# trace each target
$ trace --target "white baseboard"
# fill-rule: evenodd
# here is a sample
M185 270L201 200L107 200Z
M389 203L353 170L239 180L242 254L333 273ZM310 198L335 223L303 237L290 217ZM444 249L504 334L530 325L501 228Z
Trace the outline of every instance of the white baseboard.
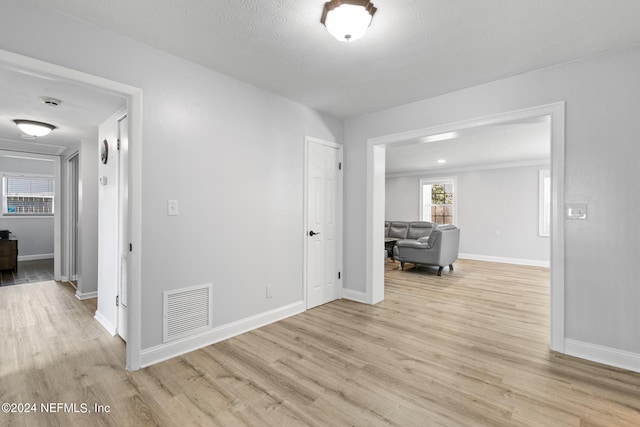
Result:
M565 339L565 353L569 355L596 362L628 370L636 372L640 372L640 354L625 351L597 345L570 339Z
M51 259L55 258L53 253L49 254L45 254L27 255L19 255L18 257L18 261L31 261L38 260Z
M365 304L369 304L367 297L367 294L364 292L351 290L342 288L342 298L358 302Z
M108 321L100 312L96 311L94 317L94 319L98 321L112 336L116 336L116 330L115 326Z
M466 259L482 261L501 263L521 265L543 267L550 268L550 261L538 260L512 258L502 257L459 253L458 258L462 259Z
M214 328L210 330L174 341L142 350L140 355L141 359L141 368L149 366L207 346L264 326L303 312L307 309L303 300L295 303L237 321Z
M75 296L80 300L84 300L88 299L97 298L98 296L98 292L96 291L84 293L81 293L81 292L77 290Z

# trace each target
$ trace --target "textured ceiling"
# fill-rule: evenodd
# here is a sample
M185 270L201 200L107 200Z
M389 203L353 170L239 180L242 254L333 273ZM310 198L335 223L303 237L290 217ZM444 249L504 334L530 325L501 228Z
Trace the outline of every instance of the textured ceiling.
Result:
M374 0L377 12L368 31L362 39L349 44L336 41L319 22L324 0L38 0L41 4L95 25L108 29L340 118L348 118L536 69L608 51L640 44L640 0Z
M388 145L386 149L386 174L391 175L400 175L452 171L464 169L485 168L490 166L519 164L546 163L550 162L550 117L542 117L471 128L457 132L455 138L440 141L428 142L407 141L404 143ZM444 163L437 162L444 159Z
M348 118L563 62L640 44L640 0L373 0L378 10L365 37L351 44L337 42L319 22L324 0L35 0L45 6L89 23L121 34L340 118ZM96 126L125 102L121 99L74 85L4 68L0 74L0 148L55 154L69 145L94 135ZM464 144L469 152L481 145L472 143L472 136L464 134L460 141L443 144L400 145L388 151L389 171L396 172L418 170L439 154L427 151ZM21 139L11 120L18 117L49 121L60 127L50 135L31 142ZM54 110L41 104L38 98L42 94L65 100L62 106ZM445 167L464 166L464 158L455 160L452 152ZM524 154L513 151L511 158L500 161L518 161ZM506 154L507 149L494 148L481 151ZM524 136L525 129L519 130L521 139L534 138L530 127L531 136ZM528 159L538 158L539 154L528 149ZM498 164L495 158L485 161Z

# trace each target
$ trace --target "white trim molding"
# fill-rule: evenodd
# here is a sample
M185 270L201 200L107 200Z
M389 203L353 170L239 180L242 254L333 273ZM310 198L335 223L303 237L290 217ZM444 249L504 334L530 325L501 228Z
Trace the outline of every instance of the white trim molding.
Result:
M298 301L298 302L237 321L217 327L207 331L164 344L158 345L141 351L141 367L146 367L219 342L267 325L303 312L307 309L304 301Z
M97 291L82 293L78 291L76 291L75 297L80 300L84 300L96 298L98 297L98 295ZM97 312L96 315L97 317Z
M349 289L343 288L342 293L342 298L345 299L357 302L366 304L368 303L367 294L364 292L351 290Z
M110 322L100 313L96 311L94 317L94 319L98 321L103 327L111 336L115 336L117 332L116 331L115 325L114 325Z
M19 255L18 257L18 261L32 261L37 260L54 259L54 255L55 254L52 253L48 254L44 254L24 255Z
M543 267L550 268L550 261L540 260L524 259L493 256L481 255L473 254L459 253L458 258L463 259L491 262L509 264L529 266Z
M564 347L566 354L576 357L636 372L640 372L640 354L630 352L580 341L566 338Z

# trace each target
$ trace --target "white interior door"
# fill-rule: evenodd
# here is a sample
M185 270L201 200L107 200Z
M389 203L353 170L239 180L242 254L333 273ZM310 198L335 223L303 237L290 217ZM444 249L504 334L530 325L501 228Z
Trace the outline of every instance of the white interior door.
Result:
M342 193L341 162L342 148L337 144L315 140L307 139L306 214L307 212L306 229L306 274L307 308L311 308L334 300L340 297L341 281L341 201Z
M128 199L129 173L128 175L129 157L128 118L125 116L118 120L118 231L118 305L117 309L118 317L118 324L117 333L125 342L127 339L128 312L128 259L130 251L129 245L130 241L129 236Z

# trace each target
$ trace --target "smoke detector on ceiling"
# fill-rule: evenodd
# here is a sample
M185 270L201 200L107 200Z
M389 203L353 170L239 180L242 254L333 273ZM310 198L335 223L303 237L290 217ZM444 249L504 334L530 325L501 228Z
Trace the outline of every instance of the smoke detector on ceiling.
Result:
M59 106L62 102L63 101L55 98L49 97L42 96L44 97L40 97L40 99L43 104L55 107Z

